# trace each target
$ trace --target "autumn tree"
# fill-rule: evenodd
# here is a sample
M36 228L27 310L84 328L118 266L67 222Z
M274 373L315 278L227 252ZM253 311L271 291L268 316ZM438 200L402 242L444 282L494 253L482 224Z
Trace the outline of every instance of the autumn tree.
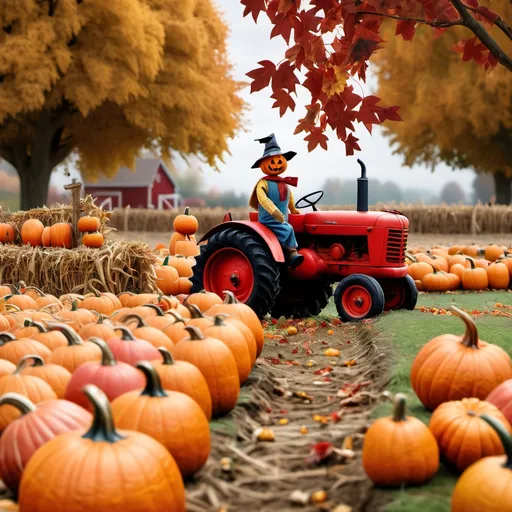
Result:
M482 203L487 204L491 201L492 197L495 196L495 190L494 181L492 175L485 173L478 173L473 180L472 184L473 190L473 202L475 203L479 201Z
M453 168L472 168L478 172L492 172L495 182L496 200L498 204L511 204L512 182L512 76L504 66L495 67L489 75L482 67L470 62L462 63L450 49L463 35L464 29L456 28L436 36L424 27L420 29L413 40L409 42L392 37L392 27L388 25L383 34L389 40L384 48L376 54L373 62L377 65L378 87L377 94L385 100L402 105L401 113L405 123L386 123L385 131L400 154L404 155L406 165L412 166L420 162L434 166L443 161ZM512 5L509 0L494 0L493 7L506 19L512 19ZM489 32L508 52L512 52L512 42L495 26Z
M455 181L450 181L445 184L442 189L440 195L440 199L442 203L453 204L461 203L465 201L465 194L461 186Z
M173 152L199 154L213 166L227 149L227 139L234 136L241 123L242 101L238 95L240 86L232 78L225 45L227 28L210 0L3 0L0 5L0 129L0 156L17 168L21 189L21 207L26 209L46 202L50 173L73 152L84 178L93 179L101 173L112 176L121 165L133 167L136 156L142 148L158 152L166 159Z
M509 41L512 36L512 30L505 20L489 9L489 0L239 0L244 7L244 16L251 15L256 23L260 14L266 15L272 25L271 38L281 36L289 46L283 59L277 63L267 60L260 61L258 68L246 74L252 79L251 92L271 87L275 108L279 108L281 115L297 107L292 95L300 85L309 98L304 117L300 119L295 133L305 132L310 151L319 146L327 150L328 137L325 133L329 127L344 142L347 156L360 149L354 133L356 123L362 123L371 133L372 127L387 120L400 121L399 106L387 107L380 105L380 98L370 95L363 98L359 81L365 81L369 58L385 44L381 33L384 19L393 20L396 34L407 40L413 39L417 26L427 25L437 33L465 27L454 48L448 48L446 52L458 51L464 61L473 60L486 69L499 65L512 72L512 57L489 30L492 25Z

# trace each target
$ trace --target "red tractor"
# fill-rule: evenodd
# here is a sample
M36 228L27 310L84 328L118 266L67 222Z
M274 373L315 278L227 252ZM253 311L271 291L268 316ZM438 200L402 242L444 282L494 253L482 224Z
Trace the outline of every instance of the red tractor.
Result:
M357 211L318 211L316 205L324 194L321 190L302 197L295 204L300 209L311 206L313 211L297 215L290 214L288 221L295 231L299 253L305 257L303 263L293 270L286 265L281 245L273 232L257 221L257 212L251 212L248 221L233 221L229 213L225 216L224 221L205 234L200 241L201 249L194 271L192 292L206 289L222 296L225 290L230 290L240 302L247 303L261 318L268 313L277 318L281 316L304 317L317 315L325 308L332 294L334 283L338 283L334 292L334 301L340 318L344 321L355 321L377 316L385 310L414 309L417 301L417 290L414 282L407 272L405 258L409 221L396 210L368 211L368 182L364 162L357 160L361 167L361 176L358 180Z

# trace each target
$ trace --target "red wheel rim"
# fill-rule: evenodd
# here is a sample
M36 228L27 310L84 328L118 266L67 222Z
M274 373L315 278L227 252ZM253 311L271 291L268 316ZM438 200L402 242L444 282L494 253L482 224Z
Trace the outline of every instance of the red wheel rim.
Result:
M405 298L405 291L403 285L397 280L392 280L387 282L383 288L385 300L384 310L400 309L404 302Z
M224 295L224 291L228 290L234 294L238 301L245 303L251 295L254 287L254 274L250 262L244 253L237 249L228 247L217 251L208 259L204 272L204 284L205 290L215 293L221 297Z
M344 292L341 299L343 308L352 318L364 318L369 312L372 305L372 298L370 292L362 286L358 285L354 285L347 288Z

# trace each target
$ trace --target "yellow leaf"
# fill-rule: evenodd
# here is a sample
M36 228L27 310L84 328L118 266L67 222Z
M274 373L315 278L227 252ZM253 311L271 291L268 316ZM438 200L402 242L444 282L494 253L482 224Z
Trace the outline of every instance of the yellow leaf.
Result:
M322 87L322 91L329 97L331 97L342 92L345 89L348 77L348 74L346 70L338 66L334 66L329 68L324 75L324 79Z

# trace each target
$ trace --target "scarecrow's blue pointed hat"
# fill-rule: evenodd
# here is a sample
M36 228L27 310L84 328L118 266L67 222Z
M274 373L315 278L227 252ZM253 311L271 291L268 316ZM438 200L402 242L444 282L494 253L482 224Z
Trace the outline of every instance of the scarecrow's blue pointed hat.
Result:
M285 156L286 160L290 160L298 153L290 151L283 153L280 147L277 142L275 135L273 133L266 137L259 139L254 139L257 141L265 144L263 156L256 161L251 168L258 168L260 164L264 159L268 157L280 155Z

